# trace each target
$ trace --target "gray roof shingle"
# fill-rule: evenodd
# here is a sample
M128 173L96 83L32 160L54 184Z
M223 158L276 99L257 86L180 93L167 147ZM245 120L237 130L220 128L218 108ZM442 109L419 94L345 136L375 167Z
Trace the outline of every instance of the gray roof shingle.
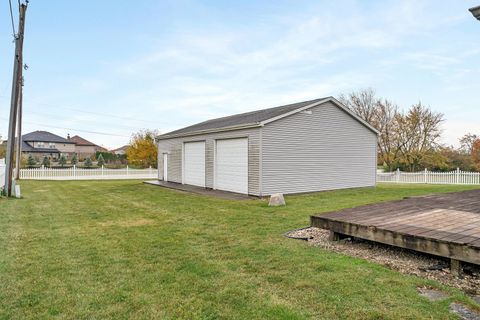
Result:
M160 138L172 135L179 135L193 133L198 131L219 129L228 127L252 124L255 124L284 114L323 100L327 99L329 98L320 98L317 99L281 106L244 113L209 120L170 132L159 136Z
M57 135L51 133L46 131L36 131L29 133L22 136L22 140L25 141L49 142L50 142L71 144L74 144L75 142L67 140L67 139Z

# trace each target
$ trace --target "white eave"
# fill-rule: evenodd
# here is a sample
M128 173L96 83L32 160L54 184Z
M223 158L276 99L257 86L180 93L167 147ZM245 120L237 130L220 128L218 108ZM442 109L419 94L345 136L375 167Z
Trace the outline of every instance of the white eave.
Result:
M245 124L225 127L200 130L185 133L171 134L167 134L161 135L156 137L156 140L162 140L181 137L185 137L198 135L212 133L229 131L245 129L253 128L262 126L262 124L260 123L248 123L250 124Z

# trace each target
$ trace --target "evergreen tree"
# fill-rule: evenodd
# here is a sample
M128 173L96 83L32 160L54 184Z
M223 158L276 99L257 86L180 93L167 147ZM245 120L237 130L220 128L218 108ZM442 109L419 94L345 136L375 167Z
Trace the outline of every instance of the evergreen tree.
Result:
M99 154L98 158L97 159L97 165L99 166L103 166L105 163L105 161L102 154Z
M30 168L34 167L37 163L36 159L30 154L29 154L27 162L27 166Z
M84 166L89 168L90 167L92 166L92 161L90 157L88 157L85 159Z
M65 156L65 155L62 154L59 159L59 163L63 168L65 164L66 164L67 160Z
M76 165L78 161L77 156L77 155L78 154L74 153L71 159L71 163L72 165Z
M46 167L50 167L50 160L48 156L46 156L43 158L42 165Z

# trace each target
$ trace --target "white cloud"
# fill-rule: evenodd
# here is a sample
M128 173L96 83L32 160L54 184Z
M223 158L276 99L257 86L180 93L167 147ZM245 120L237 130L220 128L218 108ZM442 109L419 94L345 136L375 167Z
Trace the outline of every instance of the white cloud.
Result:
M371 3L352 1L326 2L274 15L270 14L260 23L246 20L242 26L231 25L226 21L182 25L178 24L168 32L140 36L149 40L147 45L134 50L128 59L115 59L99 68L81 76L70 76L63 80L60 92L38 92L34 98L40 102L73 107L154 121L150 123L107 119L106 131L131 133L127 127L156 126L163 132L213 117L336 94L362 87L383 86L416 102L416 94L427 96L426 92L407 93L408 81L422 75L431 74L448 88L438 88L443 92L462 93L479 87L465 80L479 74L479 67L465 65L465 59L475 59L480 50L475 43L464 43L461 48L439 41L437 32L439 28L452 28L466 19L465 12L452 10L452 2L406 0ZM92 127L96 125L97 117L66 117L65 125ZM430 39L436 45L424 46L417 39ZM457 133L453 127L445 131L449 136Z

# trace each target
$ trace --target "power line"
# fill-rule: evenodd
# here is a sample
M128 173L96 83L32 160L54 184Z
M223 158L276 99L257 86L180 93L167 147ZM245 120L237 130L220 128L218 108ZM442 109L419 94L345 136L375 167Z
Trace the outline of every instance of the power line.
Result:
M15 30L13 14L11 0L9 0L10 13L11 17L11 23L13 32L13 36L16 40L17 34ZM20 2L19 5L20 7Z
M170 125L173 123L170 121L165 121L165 122L149 120L134 118L112 114L98 112L90 111L79 109L68 107L64 107L47 103L43 103L34 101L30 101L24 104L30 105L28 104L30 104L50 107L61 110L67 110L76 112L81 113L97 115L107 117L120 119L124 120L141 122L159 124L166 124ZM0 93L0 97L4 97L6 98L8 97Z
M24 123L27 123L40 126L53 128L57 129L68 130L75 132L81 132L95 134L101 135L112 136L130 138L130 136L125 135L108 133L104 132L93 131L64 127L48 125L35 122L28 121L24 121ZM0 118L0 119L4 120L8 120L8 119L1 117Z
M137 127L123 125L116 123L111 122L109 123L100 121L96 118L93 120L89 119L82 120L84 119L75 119L75 122L94 122L100 125L106 125L111 127L115 127L124 129L133 130L138 130L143 128L139 126L135 126ZM28 114L34 114L38 115L42 117L48 117L49 119L53 118L64 121L67 120L63 117L61 117L47 113L35 111L28 110Z
M40 105L47 106L63 110L68 110L83 113L98 115L103 116L116 118L124 120L134 121L143 122L154 123L158 124L158 122L156 121L150 120L138 119L110 114L97 112L82 110L68 107L64 107L48 104L35 102L35 104Z

